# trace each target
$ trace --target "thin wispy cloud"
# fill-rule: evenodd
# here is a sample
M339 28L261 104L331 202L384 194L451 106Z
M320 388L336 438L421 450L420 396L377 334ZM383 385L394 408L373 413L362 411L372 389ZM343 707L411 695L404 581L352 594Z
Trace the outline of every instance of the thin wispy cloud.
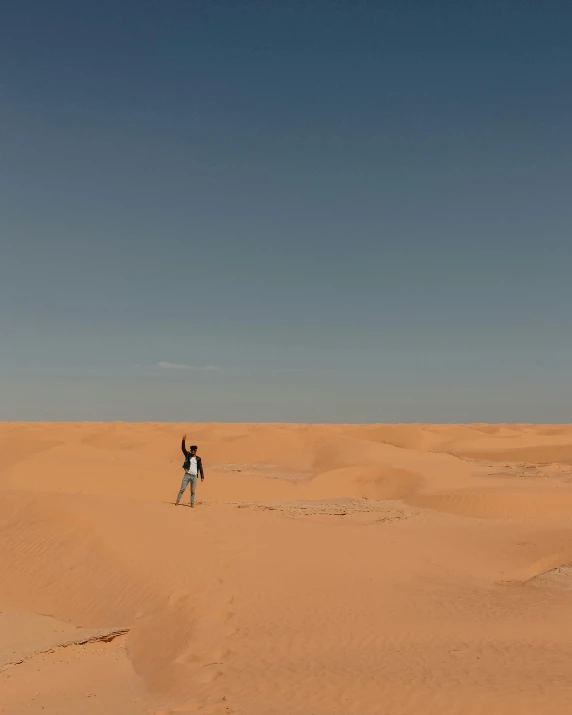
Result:
M219 369L215 366L211 365L201 366L191 365L187 364L175 363L167 361L160 361L155 364L155 367L159 369L174 370L206 371L215 371Z

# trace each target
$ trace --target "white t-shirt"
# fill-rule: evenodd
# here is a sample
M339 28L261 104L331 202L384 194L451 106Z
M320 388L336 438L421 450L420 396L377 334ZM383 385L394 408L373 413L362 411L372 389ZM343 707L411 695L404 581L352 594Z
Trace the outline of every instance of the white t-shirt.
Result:
M196 456L192 456L190 460L189 468L187 469L187 473L191 475L192 476L197 476L198 472L197 471L197 460Z

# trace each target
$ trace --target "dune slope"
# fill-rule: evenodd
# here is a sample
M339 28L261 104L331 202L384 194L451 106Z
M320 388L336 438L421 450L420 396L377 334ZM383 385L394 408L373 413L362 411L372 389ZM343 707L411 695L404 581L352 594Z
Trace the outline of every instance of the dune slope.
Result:
M572 705L572 627L568 616L572 579L572 427L564 425L421 425L27 424L0 424L0 699L0 712L12 715L230 713L249 715L430 715L523 713L568 713ZM208 478L198 486L197 508L173 505L182 474L181 433L198 444Z

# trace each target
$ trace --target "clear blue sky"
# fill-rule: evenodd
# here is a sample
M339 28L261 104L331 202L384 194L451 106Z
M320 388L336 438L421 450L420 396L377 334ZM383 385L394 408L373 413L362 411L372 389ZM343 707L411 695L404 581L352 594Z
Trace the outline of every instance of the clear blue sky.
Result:
M569 1L301 0L51 0L2 2L0 30L0 419L296 421L572 421L572 54L572 5Z

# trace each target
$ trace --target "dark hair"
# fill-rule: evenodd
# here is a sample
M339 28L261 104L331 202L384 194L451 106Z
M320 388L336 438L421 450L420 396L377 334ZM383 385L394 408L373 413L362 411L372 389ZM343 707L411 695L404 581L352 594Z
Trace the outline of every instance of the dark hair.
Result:
M195 445L193 445L189 447L190 451L197 450L197 446Z

